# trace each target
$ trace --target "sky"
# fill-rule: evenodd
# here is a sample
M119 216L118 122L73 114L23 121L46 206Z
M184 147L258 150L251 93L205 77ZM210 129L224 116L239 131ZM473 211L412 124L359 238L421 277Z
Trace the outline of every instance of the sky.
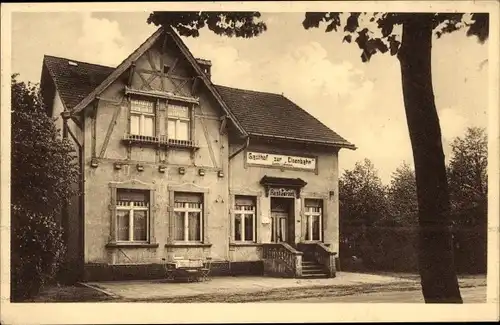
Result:
M389 184L393 171L404 162L414 164L404 112L399 61L388 54L376 54L367 64L361 61L357 44L342 43L343 33L325 33L322 28L306 30L302 27L303 13L261 13L268 27L267 31L259 37L251 39L230 38L214 35L208 30L201 30L199 38L182 38L194 55L212 61L212 81L216 84L283 94L357 147L355 151L344 149L339 154L339 171L353 168L356 162L368 158L373 162L383 182ZM31 12L17 12L12 14L12 72L20 73L20 80L39 82L44 54L64 57L104 65L116 66L157 29L146 22L149 12L106 13L62 12L53 13ZM465 31L459 31L434 40L432 51L432 69L435 98L441 125L445 155L450 158L450 143L455 137L463 135L468 126L486 127L488 106L488 42L481 44L473 37L466 37Z

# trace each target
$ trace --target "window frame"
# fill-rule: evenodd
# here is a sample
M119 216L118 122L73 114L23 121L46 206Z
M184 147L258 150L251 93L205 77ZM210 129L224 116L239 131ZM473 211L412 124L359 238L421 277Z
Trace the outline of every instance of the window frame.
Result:
M304 220L305 224L304 235L304 240L307 242L321 242L324 240L323 227L324 203L324 199L320 198L304 198ZM319 239L313 239L313 217L318 216L318 224L319 228L318 232L319 236ZM308 201L319 201L319 213L312 210L317 207L307 205Z
M157 115L158 109L158 103L156 99L146 98L135 96L130 97L129 104L129 122L128 133L131 135L150 137L157 137L157 125L158 113ZM149 102L152 104L152 108L153 112L151 113L135 110L134 109L134 101L140 101ZM148 135L144 134L144 129L145 131L144 124L145 116L153 117L152 130L152 135ZM132 116L139 116L139 130L138 134L132 133Z
M210 241L208 229L210 217L209 199L210 195L210 191L208 187L202 187L192 183L184 183L186 184L174 185L169 185L168 188L169 195L168 212L168 234L166 246L181 246L186 245L190 246L205 245L210 245ZM202 207L203 209L201 217L201 234L200 241L176 241L175 238L175 192L193 193L194 194L202 195Z
M113 182L109 183L110 193L110 202L109 206L110 214L110 229L108 245L113 246L118 246L122 245L124 246L138 244L136 245L149 244L157 246L154 228L155 220L155 216L157 208L155 202L156 186L153 184L144 183L135 179L123 182ZM117 199L119 190L136 190L147 191L149 195L149 206L147 214L147 241L124 241L118 240L118 218L117 213L119 205ZM133 228L129 226L129 235ZM133 217L133 214L129 219Z
M149 226L150 210L151 206L148 199L146 207L135 206L134 201L130 201L128 205L122 205L118 204L119 201L117 200L116 208L116 212L117 216L115 221L116 223L115 227L116 231L115 237L117 243L149 243ZM146 211L146 240L135 240L134 235L134 222L135 224L134 215L134 211ZM118 211L129 211L128 222L128 240L121 240L119 237L119 232L118 221L119 223ZM117 191L117 198L118 196L118 192L126 189L118 188ZM146 189L145 192L149 192Z
M193 141L192 136L193 138L192 132L194 120L193 122L193 106L187 103L175 101L167 101L165 105L166 115L166 123L167 125L166 136L168 140L181 141ZM176 116L170 115L171 110L171 106L175 106L184 107L187 109L187 117ZM187 136L186 134L187 139L180 139L178 136L179 125L183 122L187 124ZM169 136L170 130L169 122L174 120L175 124L175 136L172 138Z
M248 195L234 195L233 205L231 230L232 234L232 242L237 243L257 243L257 197ZM246 237L246 224L245 222L249 215L252 217L252 237L250 241ZM241 236L240 240L236 239L236 216L239 215L241 220L240 223L240 232ZM238 199L242 199L243 198L252 200L253 204L254 205L237 204ZM254 208L251 210L237 209L238 206L245 207L249 206Z
M174 242L185 243L198 243L202 242L204 230L204 221L203 223L204 208L203 203L199 203L200 207L198 208L191 208L186 206L190 203L188 202L182 202L183 207L177 207L176 204L175 200L173 209L174 211L174 218L177 218L176 212L183 212L184 223L183 236L183 240L177 239L174 237ZM199 219L200 227L199 231L198 236L201 240L189 240L189 213L192 212L199 213ZM174 201L175 199L175 193L182 193L177 191L177 192L174 192ZM199 195L199 193L192 193L192 192L188 194L194 194ZM175 220L174 221L174 228L175 226Z

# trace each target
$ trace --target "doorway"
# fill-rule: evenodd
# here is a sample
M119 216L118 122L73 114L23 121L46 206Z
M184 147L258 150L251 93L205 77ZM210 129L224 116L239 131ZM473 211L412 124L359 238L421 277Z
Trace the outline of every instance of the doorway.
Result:
M276 243L281 242L285 242L293 246L295 241L294 208L294 198L277 198L271 197L271 241Z

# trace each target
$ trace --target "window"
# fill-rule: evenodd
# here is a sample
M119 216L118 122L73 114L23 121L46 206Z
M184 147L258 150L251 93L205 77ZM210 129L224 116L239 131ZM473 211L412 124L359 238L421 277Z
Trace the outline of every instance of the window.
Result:
M168 138L178 140L189 140L190 126L190 122L189 107L186 106L169 103L167 108L168 122L167 128L168 130Z
M252 242L255 241L255 235L256 209L255 198L249 197L240 196L236 196L235 199L234 222L233 237L234 241Z
M305 204L306 229L306 241L322 241L322 200L305 199Z
M155 123L155 119L154 102L145 100L131 99L130 125L130 134L134 135L151 136L155 135L154 127Z
M116 238L118 242L148 242L149 214L149 191L135 190L117 189L116 220Z
M168 74L170 70L170 67L168 65L164 65L163 68L163 72L164 74Z
M185 193L176 192L174 195L174 211L175 241L179 241L200 242L202 238L202 233L203 197L201 194Z

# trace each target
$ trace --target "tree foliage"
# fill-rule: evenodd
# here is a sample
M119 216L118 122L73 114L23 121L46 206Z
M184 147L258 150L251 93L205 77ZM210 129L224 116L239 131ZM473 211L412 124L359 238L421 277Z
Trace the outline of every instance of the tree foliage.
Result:
M60 138L53 121L45 112L37 86L18 81L16 74L11 77L11 120L12 124L11 169L11 210L12 292L13 299L22 299L37 293L40 287L54 276L64 255L64 246L59 218L65 203L72 196L77 194L72 184L78 181L78 168L74 160L73 149L69 142Z
M455 138L452 144L452 155L448 169L448 176L450 187L451 211L455 241L455 250L457 269L465 272L482 273L486 272L487 262L487 189L487 137L485 128L472 127L467 129L464 136Z
M448 174L450 187L452 210L456 212L463 211L470 211L479 208L486 208L488 186L487 181L487 137L485 129L476 127L469 127L464 136L455 138L451 144L452 150L452 157L449 164L449 170ZM476 224L479 220L468 219L458 221L469 225Z
M348 43L355 42L361 50L361 58L363 62L369 61L372 56L377 53L390 53L390 55L397 55L401 45L401 34L400 27L414 14L406 13L384 13L376 12L372 13L360 12L349 13L331 12L307 12L303 24L304 28L318 28L322 25L325 25L325 32L338 31L344 25L343 29L344 35L343 41ZM438 38L444 34L452 32L466 27L468 36L475 35L481 43L488 38L489 20L488 13L476 13L472 14L458 13L428 13L432 22L432 28Z
M264 22L259 20L261 14L258 12L203 12L205 11L198 12L188 11L186 12L154 12L149 15L147 22L157 25L168 26L174 27L178 31L181 36L199 37L199 29L206 27L216 34L230 37L234 37L250 38L259 35L268 29Z
M359 225L370 226L387 216L387 201L386 190L373 164L368 158L361 162L357 162L352 170L345 170L339 181L339 193L340 209L342 217L340 222L351 225Z
M361 162L357 162L352 170L345 170L339 181L339 199L341 248L340 255L344 264L352 262L349 259L354 255L365 267L376 267L376 251L378 248L374 238L376 226L382 220L387 217L388 209L386 190L382 183L377 171L372 163L368 158Z
M402 162L404 163L394 171L388 191L389 213L392 225L408 227L417 226L418 216L418 207L415 172L408 163Z

